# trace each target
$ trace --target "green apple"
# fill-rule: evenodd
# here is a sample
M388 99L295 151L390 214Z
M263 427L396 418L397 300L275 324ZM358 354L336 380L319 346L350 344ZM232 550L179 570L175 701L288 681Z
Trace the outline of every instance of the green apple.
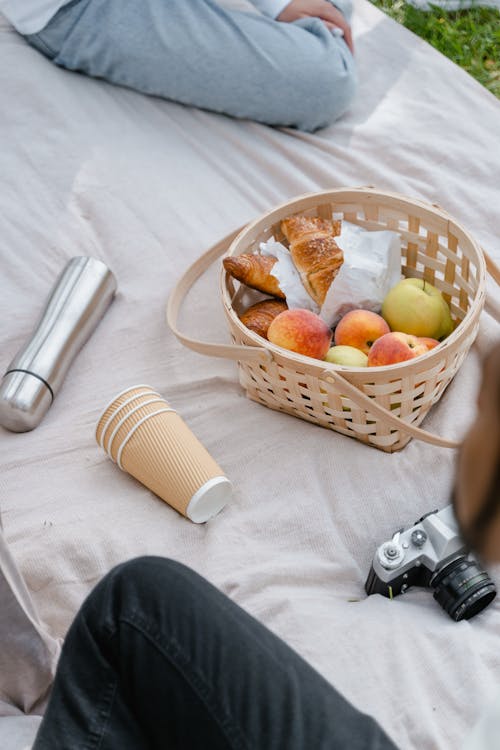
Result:
M339 345L330 348L325 358L325 361L335 364L351 367L367 367L368 361L368 356L355 347L344 345Z
M382 315L393 331L401 332L419 337L428 337L436 339L443 339L453 331L453 323L448 305L439 290L428 282L421 279L408 278L401 281L389 291L382 304Z

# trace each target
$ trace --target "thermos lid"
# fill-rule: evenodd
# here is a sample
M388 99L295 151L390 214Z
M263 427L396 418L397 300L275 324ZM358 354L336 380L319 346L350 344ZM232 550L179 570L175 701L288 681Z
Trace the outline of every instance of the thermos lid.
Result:
M6 373L0 384L0 424L7 429L16 432L23 432L32 430L37 426L49 408L52 402L52 392L42 379L28 372L15 370Z

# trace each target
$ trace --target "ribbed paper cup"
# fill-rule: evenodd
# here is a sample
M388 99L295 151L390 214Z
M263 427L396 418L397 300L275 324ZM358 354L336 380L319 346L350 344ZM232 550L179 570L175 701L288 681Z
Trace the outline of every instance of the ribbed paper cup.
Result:
M180 513L199 523L204 522L219 512L229 500L231 493L231 485L222 470L193 434L178 414L172 411L152 415L132 429L121 445L117 460L123 469L133 476Z
M107 441L106 451L113 461L117 462L123 468L118 460L118 456L120 448L127 437L136 426L142 424L149 416L162 412L175 413L170 406L161 396L149 396L143 403L139 402L134 405L130 405L117 416L118 418L114 427L110 426L107 432L106 443Z
M116 399L129 395L133 388L121 394L108 406L99 421L96 436L97 442L106 444L110 456L125 471L134 477L180 513L196 523L205 522L218 513L229 501L232 491L231 484L219 466L190 430L182 419L165 400L156 395L139 393L140 399L119 404L121 412L110 410Z
M147 385L137 385L120 392L115 398L111 400L105 408L98 422L96 429L96 439L99 445L107 451L109 438L116 425L127 412L139 403L143 403L153 398L162 398L154 389Z

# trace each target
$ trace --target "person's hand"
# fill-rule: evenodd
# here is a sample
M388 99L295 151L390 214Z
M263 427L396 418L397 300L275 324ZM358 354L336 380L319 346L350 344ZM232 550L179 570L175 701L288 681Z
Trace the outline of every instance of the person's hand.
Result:
M351 29L342 13L327 0L292 0L275 19L282 22L292 22L301 18L308 17L317 17L331 30L339 27L343 32L344 38L351 52L354 52Z

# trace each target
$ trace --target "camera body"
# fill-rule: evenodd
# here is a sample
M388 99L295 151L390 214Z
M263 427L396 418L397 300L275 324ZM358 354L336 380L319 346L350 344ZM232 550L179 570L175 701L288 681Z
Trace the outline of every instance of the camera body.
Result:
M376 551L365 586L368 595L378 593L391 598L403 593L412 586L428 587L434 590L434 597L455 621L469 619L486 607L496 597L496 588L486 572L481 570L476 560L469 553L460 535L453 509L451 504L440 511L432 511L423 517L410 528L397 530L392 539L381 544Z

